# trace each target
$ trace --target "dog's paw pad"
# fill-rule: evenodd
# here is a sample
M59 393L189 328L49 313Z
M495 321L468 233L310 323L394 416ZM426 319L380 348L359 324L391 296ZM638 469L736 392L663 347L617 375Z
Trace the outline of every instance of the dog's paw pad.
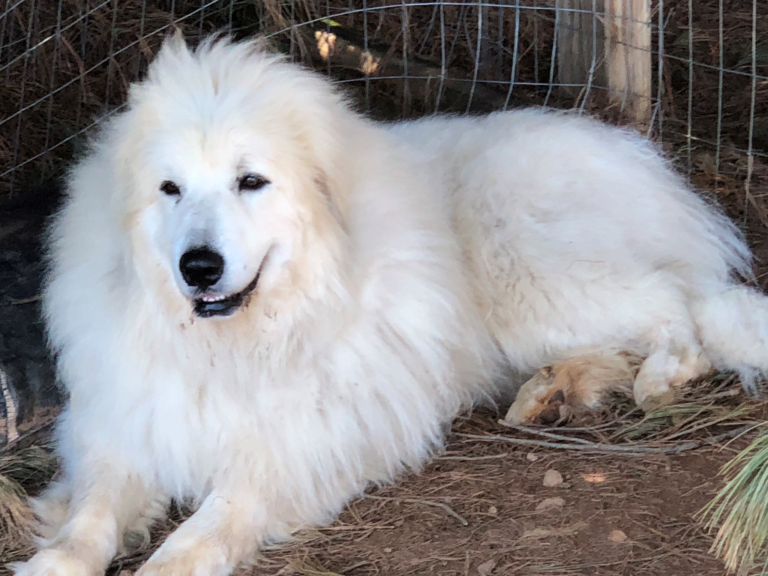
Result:
M572 413L572 409L567 405L565 392L562 390L557 390L550 398L546 405L538 415L534 417L533 422L548 425L554 425L568 419Z

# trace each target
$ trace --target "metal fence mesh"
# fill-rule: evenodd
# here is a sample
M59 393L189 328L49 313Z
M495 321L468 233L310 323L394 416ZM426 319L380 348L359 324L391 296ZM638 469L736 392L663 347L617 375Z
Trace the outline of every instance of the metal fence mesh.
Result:
M0 17L0 195L19 193L59 173L83 147L88 131L123 104L129 83L140 77L165 34L176 25L193 37L226 28L238 36L267 33L277 48L347 84L362 108L378 118L402 118L440 111L477 112L534 104L581 109L617 121L627 121L619 105L607 98L600 50L607 3L635 0L405 1L345 0L5 0ZM759 193L768 176L768 3L761 0L653 0L651 5L652 117L643 128L660 140L700 186L723 193L743 219L754 218L768 230L768 208ZM593 39L574 61L566 42L572 26ZM571 69L579 57L587 73L583 81L573 83Z

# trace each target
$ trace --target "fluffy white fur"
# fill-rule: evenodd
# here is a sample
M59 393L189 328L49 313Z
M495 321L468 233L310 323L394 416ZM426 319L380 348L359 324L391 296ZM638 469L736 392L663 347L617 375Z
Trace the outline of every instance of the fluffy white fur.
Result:
M635 388L639 399L655 395L715 365L752 374L768 371L768 306L762 295L733 283L733 274L749 274L749 253L731 224L686 187L652 147L634 135L581 117L532 110L497 114L484 118L438 118L389 126L376 125L352 112L326 80L266 53L255 43L208 42L194 52L178 39L167 41L144 82L132 87L128 110L109 123L89 154L71 173L68 200L51 230L51 271L44 299L50 337L70 400L57 428L63 473L36 505L43 524L40 552L15 570L21 576L100 576L130 530L144 533L172 498L195 501L199 508L140 569L139 576L225 575L267 541L285 538L299 527L327 522L370 483L390 481L401 469L418 467L437 445L456 412L496 393L499 370L507 364L523 373L582 354L633 352L646 357ZM230 293L242 290L267 254L255 294L230 318L195 318L188 289L177 271L180 252L202 238L215 244L228 262L223 284ZM272 183L256 193L237 193L232 185L244 171L261 173ZM180 183L181 197L167 197L158 190L165 179Z

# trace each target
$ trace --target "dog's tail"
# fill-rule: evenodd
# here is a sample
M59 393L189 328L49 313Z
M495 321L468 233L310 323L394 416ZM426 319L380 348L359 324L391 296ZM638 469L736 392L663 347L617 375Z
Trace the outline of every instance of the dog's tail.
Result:
M701 340L710 359L717 369L736 370L740 374L744 388L753 395L757 395L758 380L768 377L768 297L749 287L732 285L721 292L698 300L693 307L693 314L700 331Z

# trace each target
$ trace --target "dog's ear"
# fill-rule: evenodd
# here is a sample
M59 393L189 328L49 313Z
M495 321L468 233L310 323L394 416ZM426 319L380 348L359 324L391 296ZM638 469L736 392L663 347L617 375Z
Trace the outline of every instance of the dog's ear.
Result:
M147 77L150 81L158 79L161 76L170 68L172 70L180 68L181 61L189 59L193 56L180 28L176 28L173 33L167 36L164 40L158 52L150 63L147 72Z
M158 54L158 57L173 55L177 56L183 52L188 52L188 47L181 28L174 26L172 33L165 37Z

